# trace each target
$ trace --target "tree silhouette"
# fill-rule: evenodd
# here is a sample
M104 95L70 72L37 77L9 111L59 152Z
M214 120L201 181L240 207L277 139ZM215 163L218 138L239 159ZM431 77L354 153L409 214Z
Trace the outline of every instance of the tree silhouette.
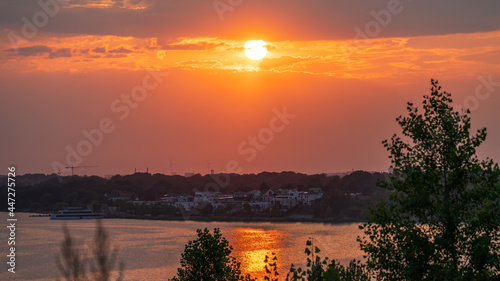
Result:
M213 236L206 227L205 230L197 229L198 237L195 241L189 241L181 255L181 268L177 268L178 274L171 280L178 281L203 281L208 280L219 281L246 280L251 281L250 275L242 276L240 270L240 265L235 258L231 256L232 249L227 240L223 237L218 228L214 228Z
M61 244L61 255L56 257L56 264L65 281L85 281L89 280L104 281L111 280L111 273L116 263L117 253L117 249L112 247L111 242L100 220L96 221L96 233L91 248L93 258L88 258L88 253L82 251L72 238L66 225L63 226L64 240ZM123 276L124 264L120 262L118 276L115 281L123 281ZM88 278L87 275L92 275L92 278ZM89 270L89 274L87 274L87 267Z
M471 128L469 111L459 113L452 109L451 93L441 92L437 81L431 80L431 94L423 97L423 112L408 102L408 116L396 118L402 129L402 137L395 135L388 141L383 141L384 145L391 154L393 172L381 186L392 191L389 201L382 201L372 210L367 223L360 228L364 230L365 237L357 238L368 257L368 265L378 280L500 280L500 204L499 167L490 159L478 160L475 149L486 139L486 129L482 128L472 137L469 132Z

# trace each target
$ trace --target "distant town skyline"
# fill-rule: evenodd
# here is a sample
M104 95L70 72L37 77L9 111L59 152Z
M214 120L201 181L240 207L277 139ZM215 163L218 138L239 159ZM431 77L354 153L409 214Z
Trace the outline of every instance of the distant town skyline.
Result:
M500 161L500 129L498 125L500 97L500 2L492 0L481 1L481 5L470 1L447 2L426 0L418 1L379 0L375 1L302 1L296 0L256 1L84 0L31 0L27 1L0 1L0 142L1 148L0 167L16 166L19 174L37 173L71 175L73 166L77 175L95 175L132 174L134 170L168 174L224 172L249 173L292 171L309 174L344 172L354 170L386 172L391 164L382 142L401 130L394 118L406 112L406 102L421 103L423 95L429 94L431 78L437 79L446 91L451 92L455 107L471 109L473 131L487 126L488 138L478 151L479 157Z

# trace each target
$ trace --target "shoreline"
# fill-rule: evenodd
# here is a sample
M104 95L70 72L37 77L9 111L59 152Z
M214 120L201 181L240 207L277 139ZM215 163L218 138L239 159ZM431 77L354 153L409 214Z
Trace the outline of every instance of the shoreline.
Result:
M115 215L106 217L103 219L129 219L150 220L173 221L189 221L212 222L241 222L245 223L260 222L289 223L318 223L334 225L347 224L351 224L355 223L362 224L366 222L366 221L351 219L353 218L330 218L326 219L322 218L301 218L279 217L270 218L262 217L250 217L246 218L236 217L225 217L221 216L213 217L206 217L190 216L187 218L175 216L156 216L124 215Z
M103 219L123 219L146 220L171 221L188 221L211 222L235 222L248 223L259 222L282 223L317 223L333 225L350 224L362 224L367 221L362 220L358 220L351 218L311 218L305 217L301 218L285 217L241 217L219 216L201 217L203 216L190 216L186 218L178 216L156 216L134 215L122 215L109 215L104 217ZM27 215L30 217L48 217L46 214L41 216L32 214L38 214L40 213L24 212L19 212Z

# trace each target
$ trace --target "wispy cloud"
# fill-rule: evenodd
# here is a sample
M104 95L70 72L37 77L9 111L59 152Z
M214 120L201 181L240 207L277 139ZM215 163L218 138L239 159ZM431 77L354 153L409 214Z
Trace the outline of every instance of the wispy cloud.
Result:
M122 54L133 53L134 51L127 49L123 47L120 47L120 48L109 50L108 53L115 54Z
M102 8L107 9L111 8L128 9L136 10L137 9L145 9L149 7L152 1L140 0L69 0L67 4L66 8Z
M4 61L4 67L16 67L16 62L31 60L27 68L25 63L21 64L25 71L40 69L49 70L74 69L77 64L81 63L81 71L123 67L135 70L159 65L164 68L179 68L196 71L219 69L244 72L251 71L291 72L349 78L386 77L405 74L409 75L418 74L441 73L452 76L459 76L476 69L491 70L500 67L500 32L421 37L389 38L382 38L356 42L352 40L288 41L274 41L269 43L268 55L260 61L252 61L245 57L242 47L245 41L223 39L215 37L183 38L166 43L148 38L143 38L108 36L79 36L67 38L39 40L38 44L19 48L17 53L12 48L4 48L0 55L0 60ZM48 64L43 59L58 59L58 64ZM449 39L453 44L446 43ZM93 59L91 64L88 59Z
M270 70L272 69L277 70L286 68L290 69L294 69L294 64L302 61L311 59L312 58L307 58L288 56L280 56L282 57L272 58L264 58L260 64L261 65L259 65L262 70Z
M164 45L161 49L166 50L213 50L220 46L225 46L226 43L215 38L187 38L181 40L178 42L168 44Z
M189 37L194 38L216 36L238 40L247 40L249 35L259 35L274 41L292 40L297 41L334 40L347 40L355 37L354 27L365 31L367 23L377 21L372 14L387 8L387 0L322 1L313 3L301 0L278 0L274 1L260 0L247 1L225 17L226 21L221 22L213 7L213 1L186 0L180 1L150 0L70 0L68 5L62 5L56 16L50 19L50 24L41 29L40 33L55 34L58 38L79 35L98 35L129 36L148 38L154 37L169 40L181 37ZM498 14L500 7L500 0L483 0L480 5L473 1L456 1L451 6L448 1L420 0L418 1L401 1L403 9L400 14L392 16L390 24L385 27L377 37L383 38L424 36L495 31L500 29L500 18ZM36 11L42 10L36 1L0 1L0 30L14 31L20 34L23 24L22 17L30 19Z
M63 57L68 58L72 57L71 52L72 51L68 48L63 48L54 51L50 53L49 58L51 59L55 58L59 58Z
M106 48L104 47L96 47L98 48L94 48L92 51L92 52L97 53L106 53Z
M216 60L190 60L188 61L183 61L178 63L178 66L184 69L197 69L214 68L223 66L224 65L220 62Z
M24 47L16 49L7 49L4 51L14 53L17 51L18 56L28 57L51 53L52 49L48 47L45 45L33 45L35 46Z
M458 56L457 59L467 61L471 61L482 62L488 64L500 65L500 50L496 49L496 50L481 52L473 54L468 55Z

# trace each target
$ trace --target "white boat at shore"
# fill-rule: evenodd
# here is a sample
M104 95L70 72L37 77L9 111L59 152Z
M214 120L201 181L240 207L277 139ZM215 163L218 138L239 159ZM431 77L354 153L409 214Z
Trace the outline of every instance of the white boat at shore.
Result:
M69 220L88 219L100 219L104 217L101 213L93 213L91 210L79 208L69 208L64 210L60 210L59 213L54 214L49 218L52 220Z

